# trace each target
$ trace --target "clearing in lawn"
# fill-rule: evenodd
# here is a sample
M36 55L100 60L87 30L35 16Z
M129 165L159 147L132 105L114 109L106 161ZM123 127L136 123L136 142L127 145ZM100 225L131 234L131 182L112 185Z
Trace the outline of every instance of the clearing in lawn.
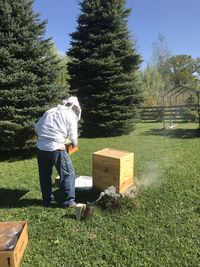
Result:
M76 221L74 209L62 209L58 207L45 208L41 206L41 199L37 169L37 162L35 156L29 159L15 158L0 160L0 221L20 220L28 222L29 238L28 246L22 261L21 267L36 267L43 266L50 267L61 266L65 267L114 266L118 267L141 266L163 267L174 266L199 266L200 228L200 201L199 197L200 187L199 183L200 175L200 142L198 125L184 124L172 129L162 130L162 124L138 124L135 131L127 136L109 138L87 139L79 138L79 151L71 156L78 176L82 175L91 176L92 170L92 153L107 147L133 152L135 156L135 173L139 189L137 197L131 201L126 201L121 209L105 210L95 207L91 220L85 221ZM84 198L93 198L97 196L85 195ZM58 176L55 171L52 177ZM56 195L57 188L55 186L54 190Z

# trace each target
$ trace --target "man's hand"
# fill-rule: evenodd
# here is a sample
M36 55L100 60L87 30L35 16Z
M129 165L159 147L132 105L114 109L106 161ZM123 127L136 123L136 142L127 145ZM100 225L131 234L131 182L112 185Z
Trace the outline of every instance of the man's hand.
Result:
M71 146L72 144L72 148L75 148L77 145L78 144L72 143Z
M78 150L78 145L74 146L76 145L72 143L73 144L71 144L67 147L67 151L69 155L70 155Z

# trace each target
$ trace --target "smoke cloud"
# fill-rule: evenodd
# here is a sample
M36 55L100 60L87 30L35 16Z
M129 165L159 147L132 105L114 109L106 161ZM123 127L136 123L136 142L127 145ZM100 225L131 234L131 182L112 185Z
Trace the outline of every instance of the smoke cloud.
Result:
M144 170L140 178L140 179L137 180L137 188L145 188L154 187L158 187L161 185L162 175L161 169L157 163L153 162L147 162L144 167Z

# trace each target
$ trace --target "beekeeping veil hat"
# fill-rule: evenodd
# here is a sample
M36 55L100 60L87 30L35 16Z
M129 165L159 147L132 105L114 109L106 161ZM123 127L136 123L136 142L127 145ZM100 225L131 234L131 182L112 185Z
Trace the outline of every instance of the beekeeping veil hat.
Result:
M72 109L76 115L77 117L77 121L79 121L81 117L81 108L78 100L77 97L73 96L69 97L69 98L62 101L62 104Z

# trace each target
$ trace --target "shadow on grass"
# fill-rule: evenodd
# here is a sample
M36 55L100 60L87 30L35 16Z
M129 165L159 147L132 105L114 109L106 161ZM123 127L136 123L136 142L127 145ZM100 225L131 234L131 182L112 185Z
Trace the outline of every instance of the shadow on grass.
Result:
M76 218L75 212L74 214L70 214L66 213L66 214L62 216L62 218L67 219L75 220Z
M200 216L200 206L198 207L194 210L194 211L198 213Z
M98 198L101 191L91 188L93 189L76 189L75 194L75 201L78 203L83 203L92 202L94 201ZM59 189L58 189L54 191L53 194L57 203L62 202L62 194L61 194Z
M162 136L166 136L172 138L188 139L199 138L200 136L200 129L186 129L180 128L178 129L150 129L144 133L145 136L149 135Z
M6 161L9 162L13 162L28 159L30 159L36 156L36 150L37 149L33 148L28 150L27 149L19 150L5 151L1 151L0 158L0 162Z
M76 193L76 201L82 203L90 202L94 202L99 196L101 192L100 190L93 188L92 189L84 190L78 190L77 188Z
M0 208L21 208L35 206L41 206L43 207L41 199L27 199L23 197L30 191L28 190L10 189L0 188ZM118 202L114 202L110 201L96 205L104 211L109 213L118 212L122 209L126 208L130 209L134 208L135 209L138 205L138 200L137 198L133 199L128 199L124 198ZM93 189L76 189L75 195L77 203L81 203L94 202L99 196L101 192L101 191L96 188L91 188ZM53 192L55 198L55 202L57 203L53 203L48 207L53 208L58 208L61 206L58 204L62 202L62 195L59 189L58 189ZM69 218L74 219L74 215L67 214Z
M0 188L0 208L16 208L32 206L41 205L41 200L35 199L20 199L30 191L26 190L10 189Z
M42 206L42 201L39 199L26 199L21 197L23 197L30 191L28 190L12 189L0 188L0 208L17 208L33 206ZM99 197L100 191L99 191L95 189L90 189L92 190L76 190L76 202L81 203L92 202L96 200ZM58 189L53 192L55 199L57 203L53 203L51 207L59 207L59 203L61 202L62 198L62 196L59 189Z

